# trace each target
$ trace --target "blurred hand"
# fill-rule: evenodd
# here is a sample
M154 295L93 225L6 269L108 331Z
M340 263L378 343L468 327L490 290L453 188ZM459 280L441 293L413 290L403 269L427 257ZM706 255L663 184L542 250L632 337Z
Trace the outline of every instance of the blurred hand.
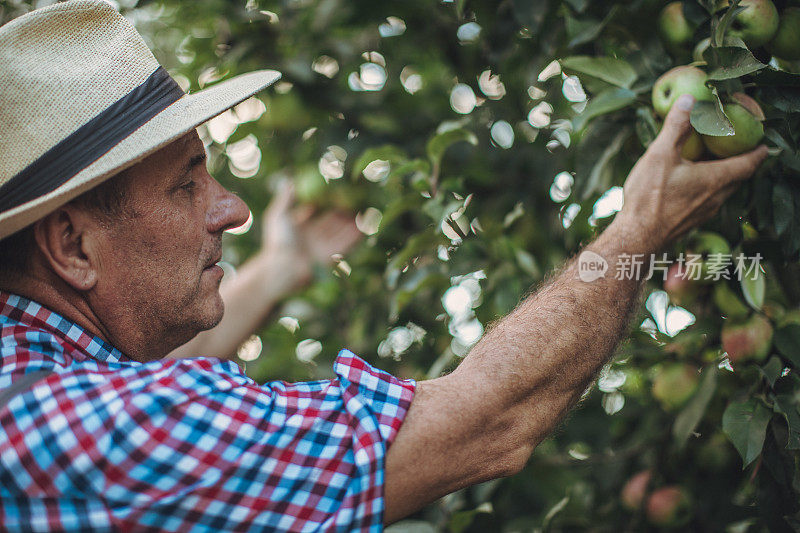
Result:
M365 236L356 227L354 217L347 213L332 211L316 214L311 206L292 209L295 201L293 184L288 181L281 185L275 197L265 211L262 221L263 225L262 250L265 255L283 265L298 277L298 281L306 281L311 277L313 264L333 264L333 254L345 254Z
M713 161L691 162L680 157L681 150L692 128L689 118L694 102L692 96L684 95L671 108L661 132L631 171L624 185L624 206L614 223L624 226L627 234L637 236L646 252L658 251L680 236L713 216L724 202L744 180L751 176L768 154L766 146L762 145L752 151L729 158Z

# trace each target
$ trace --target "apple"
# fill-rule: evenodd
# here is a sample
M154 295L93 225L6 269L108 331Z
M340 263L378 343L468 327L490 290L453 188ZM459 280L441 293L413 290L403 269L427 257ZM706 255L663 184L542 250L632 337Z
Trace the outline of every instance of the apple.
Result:
M658 369L653 382L652 394L665 410L670 411L676 410L685 404L697 389L699 378L697 369L691 365L680 363L671 363Z
M705 146L700 135L696 130L692 129L683 146L681 152L681 156L685 159L691 161L696 161L701 158L705 151Z
M773 335L773 327L766 317L756 314L746 321L739 323L728 323L722 328L721 337L723 350L727 353L732 364L752 360L758 362L765 360L769 353Z
M796 7L788 7L781 13L778 30L772 40L768 43L767 48L775 57L785 60L796 60L800 59L800 8Z
M661 117L665 117L676 100L683 94L692 94L697 101L706 100L712 100L713 96L710 89L706 86L707 76L705 72L695 66L686 65L675 67L658 78L652 89L652 101L654 109Z
M694 280L690 279L687 275L687 269L681 263L674 263L667 270L663 284L663 289L669 295L670 301L677 305L685 307L693 303L696 299L698 293L698 289Z
M658 19L658 26L659 32L668 48L674 51L678 51L690 42L693 36L694 31L685 17L683 11L683 3L680 1L675 1L666 5L661 12Z
M712 232L699 232L694 235L686 257L687 263L687 274L691 277L696 276L699 281L709 283L714 281L715 273L723 269L731 260L728 256L730 253L730 246L724 237ZM701 256L699 271L692 271L688 263L696 254Z
M680 487L672 485L663 487L656 490L648 498L646 506L646 514L650 523L659 526L679 526L685 524L690 517L690 504L688 496Z
M755 148L764 136L764 128L758 114L763 118L763 113L757 103L753 101L747 107L740 102L723 104L723 110L733 126L735 135L725 136L702 135L702 140L711 153L719 157L729 157L743 153ZM754 109L751 104L756 105Z
M738 6L746 8L735 16L728 29L728 35L741 38L750 48L757 48L767 43L774 37L778 30L780 19L777 9L771 0L741 0ZM727 0L720 5L729 5Z
M622 505L627 509L634 512L640 508L644 499L652 473L650 470L645 470L636 474L629 479L622 488L621 495Z

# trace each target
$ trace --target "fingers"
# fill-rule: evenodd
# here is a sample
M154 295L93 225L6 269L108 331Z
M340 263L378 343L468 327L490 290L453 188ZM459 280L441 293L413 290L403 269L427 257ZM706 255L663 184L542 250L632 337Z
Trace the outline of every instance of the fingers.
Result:
M728 184L742 181L752 176L757 169L768 155L767 146L761 145L751 151L735 156L715 161L706 161L697 163L693 166L699 171L702 176L706 176L715 182L722 184Z
M688 94L684 94L679 97L668 113L663 127L654 143L671 150L680 152L683 145L691 132L692 128L690 121L690 114L695 102L694 96Z

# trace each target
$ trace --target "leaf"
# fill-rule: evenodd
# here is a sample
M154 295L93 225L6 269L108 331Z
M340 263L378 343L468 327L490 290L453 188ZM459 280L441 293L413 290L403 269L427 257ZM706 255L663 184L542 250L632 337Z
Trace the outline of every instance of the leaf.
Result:
M691 123L695 130L702 134L718 136L728 136L734 134L734 129L727 117L722 110L721 105L718 100L716 102L700 101L696 103L691 113Z
M478 141L474 133L462 128L456 128L436 135L429 140L427 146L427 153L429 158L434 165L438 165L447 149L453 145L459 142L465 141L473 145L477 145Z
M628 62L621 59L609 57L572 56L558 60L564 70L570 70L596 77L611 84L621 88L629 88L638 77L636 72Z
M710 365L703 370L697 392L692 397L676 418L672 431L675 444L678 448L682 448L686 443L689 437L694 431L704 415L716 389L717 377L718 371L714 365Z
M624 126L609 143L593 167L587 181L587 185L583 192L582 200L586 200L594 193L601 188L601 185L606 185L610 172L610 163L614 156L617 155L622 145L631 134L631 130L630 126Z
M776 233L780 236L784 234L791 224L794 218L793 194L791 189L784 180L779 180L774 184L773 193L773 212L774 224Z
M773 406L773 410L777 413L783 416L787 423L789 432L786 449L800 449L800 406L798 406L798 401L788 394L777 394Z
M637 121L635 126L637 135L645 148L647 148L655 139L658 134L659 129L652 112L648 107L640 107L636 109Z
M759 369L764 377L770 385L773 388L775 383L782 371L783 365L779 357L775 356L771 356L767 363L760 367Z
M736 78L752 73L767 67L768 66L757 60L747 48L741 48L734 46L723 46L716 48L717 58L719 65L711 70L708 75L708 80L724 80Z
M594 40L615 15L619 8L619 5L614 5L602 21L592 20L582 20L576 19L568 15L564 17L567 35L570 40L567 45L568 49ZM536 2L526 2L527 4L536 6L541 11L541 4Z
M765 438L767 425L771 417L770 411L765 407L761 401L752 398L742 402L733 402L729 404L723 415L722 426L724 431L739 453L743 460L743 469L751 463L761 452Z
M760 270L756 270L754 275L750 276L743 276L740 282L743 295L748 304L756 310L761 310L764 302L765 292L765 276Z
M542 529L545 530L549 527L550 523L557 513L564 509L569 501L569 496L566 496L558 502L551 508L547 512L543 520Z
M582 130L589 120L597 116L603 115L626 107L635 101L636 96L634 92L628 89L622 88L609 88L599 93L590 99L582 112L573 119L573 130L578 131Z
M718 46L722 44L727 30L735 15L746 9L740 5L735 8L729 8L719 20L711 34L712 46Z
M776 349L788 360L789 360L796 369L800 369L800 324L791 323L779 328L774 335L773 342Z
M467 529L472 523L476 515L482 513L492 513L492 507L490 503L486 503L481 505L475 509L464 511L460 511L453 514L450 520L450 529L452 533L460 533Z
M365 168L372 162L376 160L383 160L388 161L393 165L405 162L407 157L404 151L396 146L392 145L386 145L365 150L356 162L352 170L352 176L356 178L361 175Z

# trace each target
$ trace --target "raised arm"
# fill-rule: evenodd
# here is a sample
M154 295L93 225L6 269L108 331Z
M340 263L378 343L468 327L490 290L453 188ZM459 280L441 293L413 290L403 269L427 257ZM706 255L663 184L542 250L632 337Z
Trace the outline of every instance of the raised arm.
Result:
M300 215L290 212L294 199L292 186L287 183L278 193L266 212L263 220L264 235L261 249L238 269L235 278L222 283L220 291L225 307L222 321L212 329L202 332L190 341L171 352L167 357L178 358L204 356L209 357L232 358L239 347L265 320L277 302L310 281L314 263L330 263L332 254L348 252L362 236L356 227L352 216L337 212L328 212L312 218L310 211Z
M580 397L625 334L643 282L635 279L615 279L617 263L624 254L649 254L657 252L674 239L713 215L742 179L749 178L767 154L765 147L721 161L692 163L682 159L679 152L690 131L689 116L692 100L674 105L659 136L633 168L624 185L624 207L607 229L584 250L601 255L608 263L607 275L588 283L579 279L576 259L568 263L557 275L490 329L454 372L444 377L419 383L411 408L387 456L385 521L390 524L444 494L484 480L510 475L522 469L536 446L553 430Z

